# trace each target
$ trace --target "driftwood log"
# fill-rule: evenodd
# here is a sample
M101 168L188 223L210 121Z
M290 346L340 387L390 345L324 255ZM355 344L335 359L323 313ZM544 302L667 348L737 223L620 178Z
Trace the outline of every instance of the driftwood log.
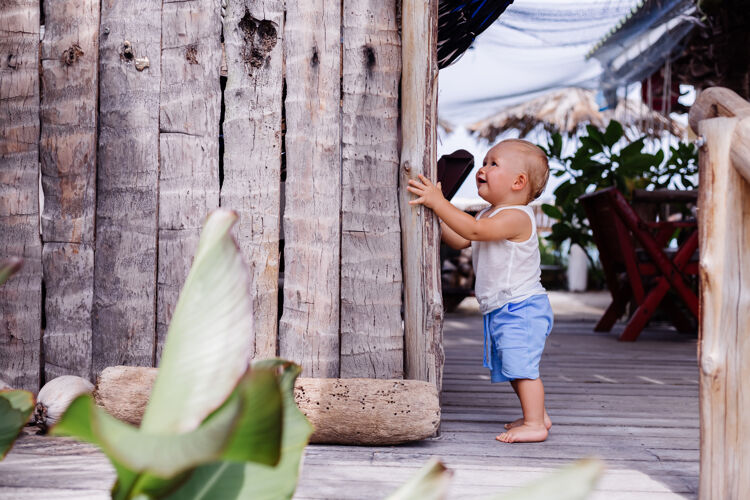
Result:
M302 378L298 378L295 387L295 401L315 427L310 443L328 443L370 445L388 445L423 439L436 433L440 419L440 413L438 393L433 383L413 380ZM97 404L118 419L137 425L141 421L157 372L156 368L117 366L106 368L99 376L94 394Z

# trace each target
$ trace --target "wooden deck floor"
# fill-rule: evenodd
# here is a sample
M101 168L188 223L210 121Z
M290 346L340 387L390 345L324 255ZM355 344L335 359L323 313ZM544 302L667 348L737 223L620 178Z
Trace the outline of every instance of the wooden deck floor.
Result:
M503 444L493 441L503 423L519 416L518 402L507 384L491 385L482 363L481 317L472 311L447 315L445 325L446 362L441 437L409 445L377 448L315 445L308 447L296 498L364 499L384 497L413 474L432 456L439 456L455 473L449 498L480 498L527 482L576 459L590 456L601 457L609 468L592 498L609 500L687 498L696 498L699 454L698 381L695 340L666 329L650 328L636 343L617 343L616 334L592 334L592 321L581 321L585 316L560 316L545 351L542 370L553 427L548 441L537 444ZM0 467L0 499L77 498L105 498L114 476L105 458L94 448L55 439L31 436L22 438Z

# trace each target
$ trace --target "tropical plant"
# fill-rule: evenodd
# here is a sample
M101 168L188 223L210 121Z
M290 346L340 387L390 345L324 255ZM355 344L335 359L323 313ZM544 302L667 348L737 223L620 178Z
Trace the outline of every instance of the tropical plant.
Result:
M11 448L21 429L29 419L35 405L34 398L30 392L22 390L0 390L0 461L4 458ZM19 270L22 264L22 259L11 259L0 262L0 285L7 281L13 274ZM0 389L5 385L0 381Z
M583 207L577 202L577 198L586 193L612 186L617 187L627 198L631 197L634 189L662 188L673 186L684 188L695 188L694 179L697 173L697 149L691 144L681 143L670 148L670 156L665 160L664 150L653 153L646 152L646 135L621 147L625 135L620 123L613 119L603 131L592 125L586 127L586 134L580 137L580 146L571 156L563 155L563 140L560 134L551 135L547 145L541 147L549 157L552 176L566 177L554 191L555 204L542 204L542 211L556 221L546 239L560 248L564 242L579 245L586 250L590 260L594 262L589 250L593 247L593 239Z
M0 460L2 460L11 448L21 429L28 420L34 408L34 400L33 396L30 392L22 390L8 390L4 391L0 391Z
M89 394L76 398L52 430L53 434L71 436L98 445L110 459L118 474L111 496L116 499L143 498L254 498L290 498L294 491L302 453L313 428L293 401L294 381L302 369L297 365L278 359L260 361L248 366L253 326L248 274L236 245L229 232L238 216L233 212L218 209L207 218L193 263L172 317L157 377L140 428L121 422L96 406Z

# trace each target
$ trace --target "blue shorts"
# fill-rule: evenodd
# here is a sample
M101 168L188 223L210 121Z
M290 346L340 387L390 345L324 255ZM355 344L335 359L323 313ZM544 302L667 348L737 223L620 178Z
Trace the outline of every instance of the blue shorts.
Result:
M539 379L539 366L546 339L550 332L553 324L553 314L547 295L535 295L518 303L509 303L484 315L484 366L491 369L491 382L503 382L518 379Z

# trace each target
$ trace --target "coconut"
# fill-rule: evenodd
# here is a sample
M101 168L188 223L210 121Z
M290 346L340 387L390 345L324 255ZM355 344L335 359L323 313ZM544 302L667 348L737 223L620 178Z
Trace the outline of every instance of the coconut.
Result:
M42 387L37 397L37 403L34 413L33 420L43 431L55 424L75 398L83 394L91 394L94 389L93 384L87 380L77 376L65 375L56 378L50 381Z

